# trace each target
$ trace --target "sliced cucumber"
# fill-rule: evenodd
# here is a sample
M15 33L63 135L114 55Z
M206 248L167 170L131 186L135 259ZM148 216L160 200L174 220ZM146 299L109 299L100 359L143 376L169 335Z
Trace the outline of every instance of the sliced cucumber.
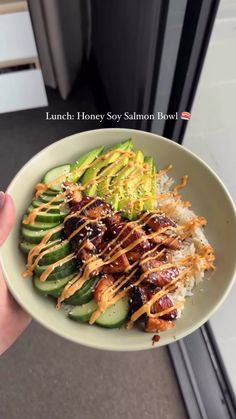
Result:
M93 288L99 278L99 275L88 280L80 290L79 290L73 295L65 301L65 303L73 305L81 305L86 303L90 301L93 297Z
M80 321L85 323L89 323L88 322L93 312L97 309L97 305L95 301L93 300L92 300L87 303L82 305L75 306L68 314L69 318L70 318L76 321Z
M64 263L60 266L56 267L53 271L48 277L47 280L50 281L60 279L71 274L75 272L76 268L76 263L74 259ZM37 266L35 269L35 274L40 277L45 270L50 266L48 265L37 265Z
M55 196L51 196L44 194L43 193L40 197L40 199L42 202L43 203L47 203L51 201L52 199L56 197L56 194ZM63 202L64 200L64 198L59 198L53 202L52 205L57 205Z
M46 212L52 213L61 214L66 214L66 216L69 212L69 209L67 205L57 205L52 204L52 208L50 205L50 209ZM45 203L39 199L34 199L31 204L33 208L38 208L42 205L45 204L47 203ZM42 212L44 212L46 210L46 206L45 208L42 208Z
M103 313L99 317L96 321L97 325L107 328L118 328L124 323L127 318L129 310L129 304L127 298L122 298L121 300L117 301L114 305L110 307ZM98 307L95 301L93 299L86 304L75 306L69 313L69 317L74 320L85 322L88 322L92 314Z
M23 227L27 227L27 229L37 231L42 230L46 230L54 228L58 225L59 225L59 222L55 223L40 222L36 221L35 223L31 224L27 224L27 225L23 223L22 224Z
M23 252L23 253L28 254L31 249L33 249L36 245L37 244L30 243L26 241L22 241L19 246L20 248ZM47 248L49 248L53 246L54 245L49 242L49 244L47 244ZM34 258L35 259L37 256L34 257Z
M32 248L35 247L35 244L30 243L26 241L21 241L23 242L20 242L19 246L23 253L27 255Z
M50 223L58 223L64 220L64 219L68 214L68 212L61 211L57 210L52 210L55 212L46 212L40 211L36 216L36 221ZM27 213L30 213L34 208L31 206L30 206L27 211Z
M32 202L32 206L35 208L37 208L44 204L47 204L44 202L39 198L40 199L34 199ZM55 206L55 208L50 208L50 212L59 213L60 211L60 207L59 209L58 204L55 203L51 204ZM44 208L41 210L44 211ZM46 207L45 208L46 210Z
M79 158L75 163L71 164L67 164L55 167L46 173L43 179L43 183L50 183L64 175L69 175L66 177L66 181L73 182L77 182L81 177L84 173L88 166L90 164L101 154L104 148L105 147L101 146L87 153ZM44 193L47 195L53 195L53 193L62 191L61 183L60 182L56 184L52 184L50 188Z
M37 291L41 293L41 294L55 296L53 297L58 297L61 293L67 283L73 278L74 274L67 276L57 280L51 281L43 281L45 282L40 281L39 277L35 276L34 276L33 280L33 284Z
M57 195L58 193L58 191L53 191L53 190L49 188L50 189L47 189L44 193L44 195L51 196L52 197Z
M62 241L61 243L54 245L51 249L49 253L45 254L39 262L39 266L44 265L49 265L67 256L71 251L71 247L69 242L67 241Z
M69 174L71 169L69 168L71 168L70 164L66 164L64 165L58 166L52 169L46 173L43 179L43 183L47 183L46 184L53 182L56 179L66 174ZM51 185L50 189L54 191L58 192L62 191L61 184L59 183L57 184L55 184Z
M103 327L108 328L117 328L121 326L125 321L127 318L129 310L129 305L128 300L127 298L123 298L119 300L114 304L114 305L110 307L103 313L102 313L96 321L96 324Z
M23 238L30 243L34 243L36 244L40 243L44 236L50 232L50 228L49 230L43 230L37 231L31 230L26 227L22 227L21 231L22 235ZM50 241L54 240L60 237L61 237L61 231L55 233L51 236Z

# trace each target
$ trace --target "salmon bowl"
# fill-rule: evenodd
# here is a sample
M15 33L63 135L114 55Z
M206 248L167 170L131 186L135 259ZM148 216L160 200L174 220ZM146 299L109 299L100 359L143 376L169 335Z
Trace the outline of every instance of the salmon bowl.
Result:
M236 226L235 210L231 198L221 181L208 166L192 153L174 142L151 133L126 129L102 129L76 134L56 142L39 153L24 166L12 181L8 189L17 206L17 222L11 235L1 250L1 261L8 287L18 302L33 318L52 331L70 340L94 348L112 350L141 350L168 344L189 334L205 323L225 299L233 283L235 270ZM84 231L90 235L95 216L84 211L95 202L97 207L105 207L106 215L99 219L100 237L106 229L103 243L91 243L86 235L86 241L74 241ZM68 162L81 162L81 158L98 149L103 151L96 153L96 161L90 162L80 180L71 179L71 167ZM33 279L21 277L28 263L19 248L19 242L31 254L35 270ZM68 246L68 239L74 247L59 260L46 267L39 257L44 261L55 255L55 249ZM34 253L49 234L49 225L53 236L53 252L44 247L40 254ZM69 167L69 173L63 172L63 190L57 190L58 186L52 177L52 169L57 168L55 177L61 176L59 169L66 171L65 166ZM69 213L55 207L48 211L48 203L60 206L65 197L69 203ZM152 188L154 177L158 188L158 205L154 203ZM47 295L58 290L58 284L63 285L57 298L57 302ZM117 145L122 144L129 148L132 140L132 148L117 154ZM116 258L113 248L109 250L113 258L109 258L108 248L113 242L118 250ZM88 229L81 225L81 204ZM106 298L101 298L101 288L107 283ZM156 168L154 176L150 170L150 156ZM35 186L44 183L43 190L35 190ZM56 236L63 229L63 238ZM106 179L111 179L108 191ZM127 166L134 175L128 175ZM85 275L81 273L86 271L94 275ZM95 182L91 181L91 168ZM153 336L158 337L153 346ZM145 220L145 228L139 224ZM150 257L156 261L150 265ZM114 265L114 260L118 260L118 267ZM80 187L72 188L73 182ZM142 173L142 177L137 177L137 173ZM44 182L45 173L49 175Z

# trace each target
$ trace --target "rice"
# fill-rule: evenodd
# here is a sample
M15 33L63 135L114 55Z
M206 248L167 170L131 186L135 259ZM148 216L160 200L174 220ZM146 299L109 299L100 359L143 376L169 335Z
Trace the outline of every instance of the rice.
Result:
M160 198L156 204L156 208L161 210L165 214L180 226L184 226L196 217L195 212L187 207L183 207L183 202L180 197L176 198L173 193L174 180L166 174L162 176L157 178L157 194ZM209 245L209 243L205 235L202 227L198 227L193 229L191 236L184 240L183 245L180 250L171 250L170 253L172 262L178 264L184 257L196 255L204 246ZM186 298L193 295L193 288L202 281L203 281L206 269L201 259L198 263L198 269L195 275L189 277L186 284L177 285L176 291L167 294L174 306L180 303L184 303ZM184 309L177 309L177 318L181 317L182 311ZM168 213L166 214L166 209L168 209ZM170 195L166 197L163 195L169 195ZM185 268L183 266L180 270Z

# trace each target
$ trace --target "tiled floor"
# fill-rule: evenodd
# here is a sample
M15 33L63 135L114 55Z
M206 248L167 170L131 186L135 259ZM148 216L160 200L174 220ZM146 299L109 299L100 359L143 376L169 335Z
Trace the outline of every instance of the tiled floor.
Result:
M235 174L236 166L236 118L235 114L236 82L236 2L231 0L221 0L206 59L192 110L192 119L189 123L185 136L184 145L205 160L221 178L230 192L234 200L236 200L236 178ZM236 316L235 302L236 298L236 283L226 301L210 321L230 379L236 394L236 366L235 362L236 346L236 324L234 320Z

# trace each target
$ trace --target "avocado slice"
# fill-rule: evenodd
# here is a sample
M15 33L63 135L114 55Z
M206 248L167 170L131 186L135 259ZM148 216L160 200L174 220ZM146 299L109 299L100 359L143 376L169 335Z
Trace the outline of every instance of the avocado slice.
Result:
M132 139L129 139L105 151L104 155L110 151L115 150L117 150L117 152L113 153L109 156L103 160L101 159L94 165L90 168L87 169L84 174L82 180L82 184L84 185L88 182L95 178L99 174L101 170L109 165L114 162L118 157L119 159L121 152L120 154L119 150L131 151L133 145L132 143ZM90 196L94 196L96 195L97 187L97 182L93 182L85 191L85 194Z
M151 188L151 192L153 203L153 209L155 206L156 199L157 193L157 182L156 177L157 169L155 165L156 164L153 164L152 171L152 177Z
M154 164L153 157L152 157L147 156L144 160L145 168L146 169L142 180L142 191L144 199L143 204L143 209L147 211L153 209L154 205L153 206L152 187L152 173Z
M86 170L88 165L89 165L103 152L104 148L104 146L102 146L92 150L84 155L78 159L75 163L71 164L70 172L71 172L67 179L68 182L76 182L79 180Z
M119 195L117 194L113 194L113 195L106 198L106 201L111 204L114 210L114 211L118 211L119 201Z
M119 185L122 185L124 180L128 178L130 176L131 178L131 174L137 170L137 166L139 166L143 163L144 157L143 153L139 150L138 149L135 153L135 154L134 158L129 159L129 161L126 167L125 167L119 172L117 176L112 179L111 183L113 187L119 187Z
M110 189L112 177L113 179L119 172L123 167L126 167L129 162L129 157L125 156L116 164L108 166L108 168L104 170L104 178L98 183L97 190L97 194L100 196L105 196L110 194L112 190L113 189Z
M127 168L126 172L124 167L123 172L124 173L120 173L115 180L115 187L119 194L119 200L118 209L123 210L128 219L135 219L137 215L142 209L142 201L139 197L139 185L141 181L142 177L142 170L144 158L142 151L138 150L135 153L135 159L130 159L130 164L133 164Z

